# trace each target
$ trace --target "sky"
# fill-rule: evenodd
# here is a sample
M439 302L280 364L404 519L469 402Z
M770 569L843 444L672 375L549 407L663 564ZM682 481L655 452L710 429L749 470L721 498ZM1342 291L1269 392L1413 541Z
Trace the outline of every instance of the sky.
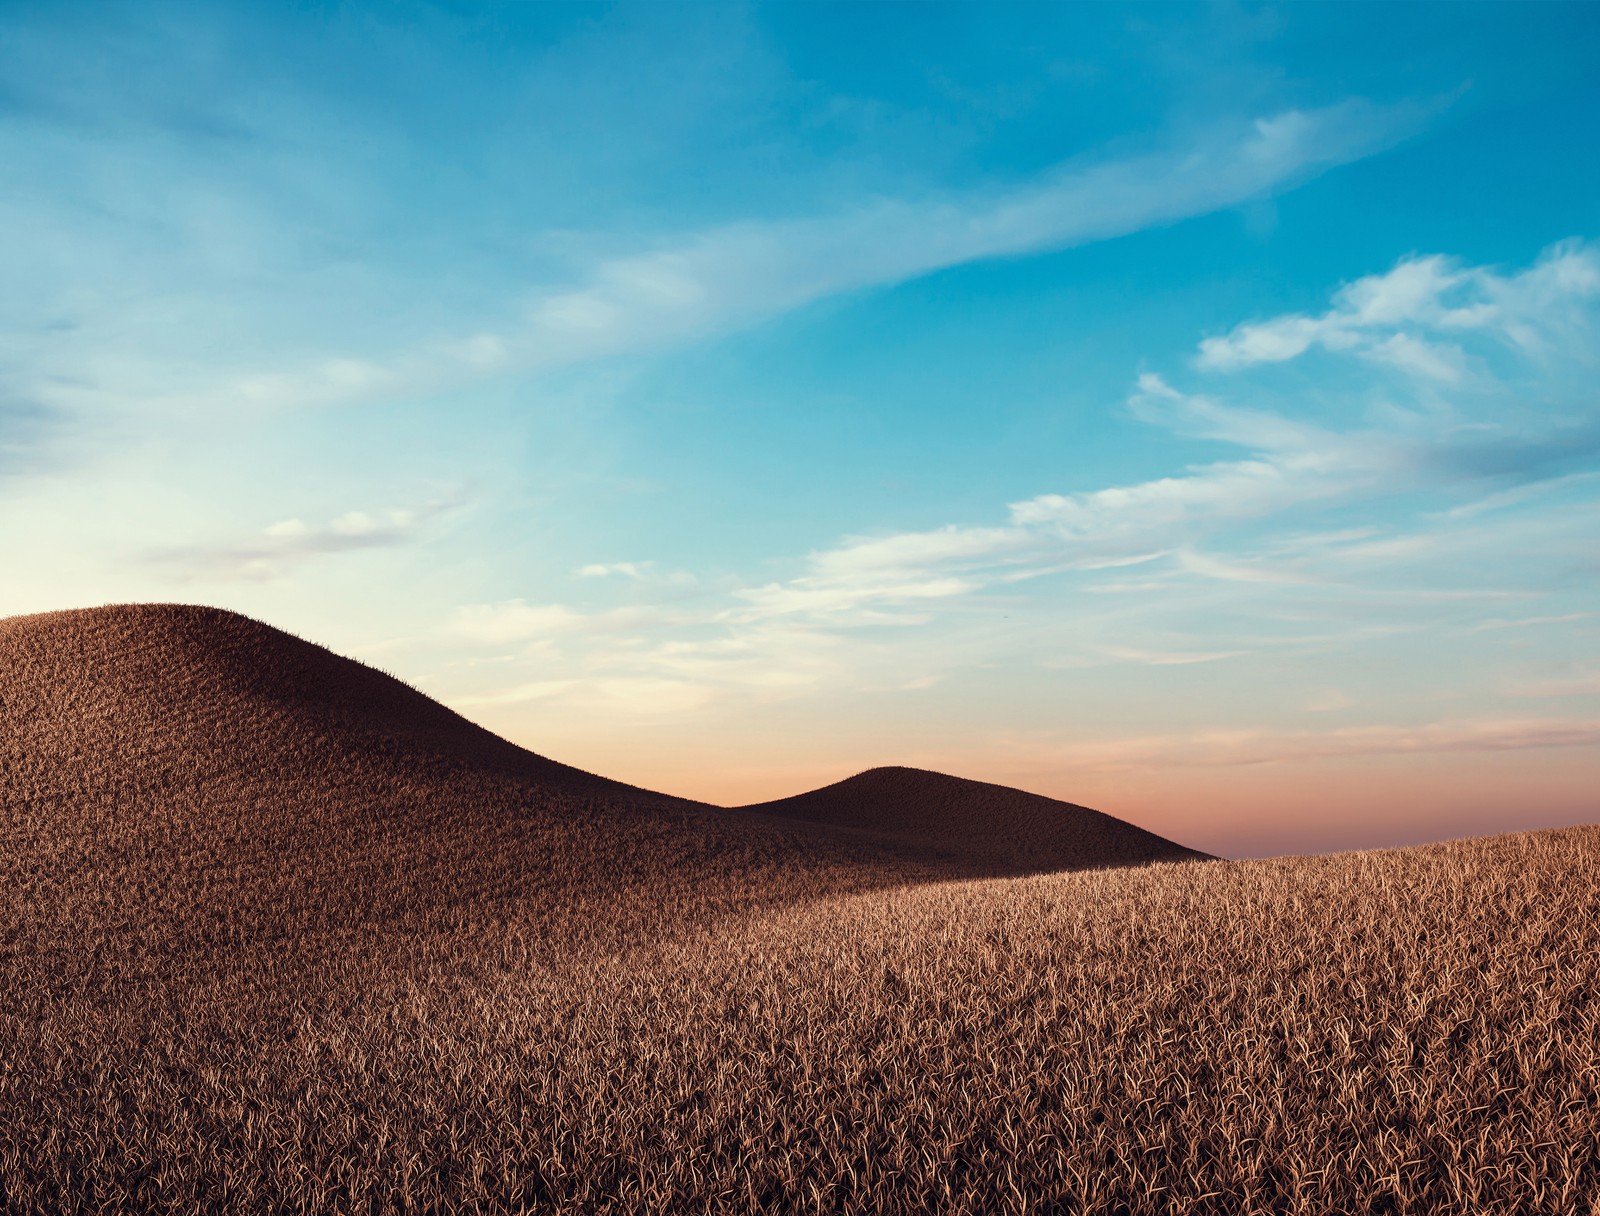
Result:
M1093 805L1200 848L1238 857L1357 848L1600 820L1600 74L1600 5L1316 5L71 3L6 0L0 32L0 616L136 600L231 607L386 669L520 745L608 776L725 805L785 796L882 763L923 766Z

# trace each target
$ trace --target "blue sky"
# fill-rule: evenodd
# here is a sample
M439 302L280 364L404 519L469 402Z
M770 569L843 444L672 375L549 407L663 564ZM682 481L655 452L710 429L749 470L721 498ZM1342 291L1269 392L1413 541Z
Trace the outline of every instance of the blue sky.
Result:
M1234 854L1379 843L1592 819L1600 758L1600 404L1595 397L1600 285L1600 10L1592 5L73 5L12 2L0 25L0 613L162 598L233 606L393 670L521 744L640 783L727 802L776 796L877 763L919 763L1083 801Z

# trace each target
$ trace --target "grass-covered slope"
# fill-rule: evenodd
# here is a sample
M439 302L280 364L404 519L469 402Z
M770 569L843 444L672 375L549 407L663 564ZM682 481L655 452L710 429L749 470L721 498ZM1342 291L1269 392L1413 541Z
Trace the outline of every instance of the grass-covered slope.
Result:
M138 607L0 622L0 1212L144 1211L1589 1213L1600 1187L1600 829L1574 829L1371 854L963 880L995 867L848 829L682 803L567 770L487 736L393 681L242 618L192 609Z
M625 786L523 751L466 721L397 680L235 613L181 606L130 606L0 620L0 906L9 932L72 973L89 965L84 940L130 967L184 975L168 958L251 943L275 943L301 957L365 932L412 937L437 924L518 923L549 951L649 937L750 903L951 873L802 825L778 825Z
M907 767L886 767L869 770L832 785L789 798L745 807L746 811L782 819L845 826L917 848L988 861L1001 872L1022 873L1200 859L1204 855L1101 812L1010 788Z

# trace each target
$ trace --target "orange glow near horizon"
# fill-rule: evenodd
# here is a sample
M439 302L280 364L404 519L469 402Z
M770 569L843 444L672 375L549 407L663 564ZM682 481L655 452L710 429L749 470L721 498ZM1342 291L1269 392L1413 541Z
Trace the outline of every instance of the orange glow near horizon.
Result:
M869 742L843 747L832 731L819 731L810 756L804 740L723 735L720 748L693 745L678 732L640 730L623 746L553 729L537 730L479 716L484 725L552 758L636 785L730 807L791 796L881 765L902 764L1011 786L1101 810L1192 847L1227 857L1244 858L1387 847L1600 821L1595 775L1600 769L1600 749L1588 747L1422 751L1384 755L1357 755L1247 764L1055 767L1043 760L1020 759L1015 751L986 755L977 748L922 749L899 746L872 755Z

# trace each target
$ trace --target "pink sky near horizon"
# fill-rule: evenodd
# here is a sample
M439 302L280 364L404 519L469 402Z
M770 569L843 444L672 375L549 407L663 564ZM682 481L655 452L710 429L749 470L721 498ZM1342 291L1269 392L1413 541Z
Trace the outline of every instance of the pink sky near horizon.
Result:
M1195 848L1234 859L1400 846L1458 838L1600 822L1600 748L1595 745L1403 751L1232 763L1096 764L1094 743L1081 744L1079 763L1068 768L1009 749L986 752L979 746L915 747L902 741L874 752L870 731L861 731L859 745L842 745L831 730L810 741L720 727L707 730L715 742L690 742L682 733L620 723L616 742L561 730L553 720L530 724L511 715L468 709L467 716L540 754L640 786L732 807L798 794L879 765L903 764L1006 785L1098 809Z

